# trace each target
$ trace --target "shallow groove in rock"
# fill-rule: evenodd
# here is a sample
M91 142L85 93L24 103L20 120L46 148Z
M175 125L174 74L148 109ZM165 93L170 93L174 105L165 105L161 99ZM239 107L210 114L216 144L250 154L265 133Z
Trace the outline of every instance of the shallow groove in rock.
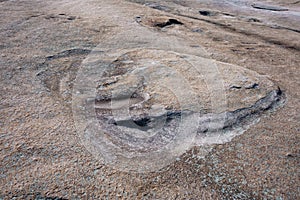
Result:
M274 90L270 92L267 96L257 101L253 106L246 108L239 109L231 112L227 112L215 115L210 116L208 113L208 117L204 116L202 121L201 119L199 127L200 128L198 133L205 132L209 131L212 132L217 131L221 129L231 128L233 126L238 124L242 124L241 122L247 119L249 119L253 117L257 117L257 115L261 115L264 111L270 110L279 106L280 102L284 100L284 96L280 88L277 89L279 90ZM224 117L225 119L225 123L220 127L214 129L211 125L211 123L216 123L220 122Z
M286 8L275 6L266 5L262 4L253 4L252 7L258 9L268 10L273 11L288 11L288 9Z
M227 112L218 114L212 114L210 113L205 115L200 118L200 132L207 132L208 126L209 128L210 123L215 122L221 121L225 115L226 120L222 127L215 129L211 129L208 131L216 131L220 129L224 129L232 126L239 123L244 119L260 114L267 110L269 110L277 106L278 102L284 99L283 94L280 88L277 90L271 91L267 96L257 101L253 106L246 108L239 109L231 112ZM166 113L166 121L169 121L180 118L182 114L182 111L170 111ZM134 121L142 121L146 122L147 121L162 120L165 116L161 115L162 116L150 116L138 118L134 119ZM126 120L116 121L114 125L123 126L128 126L128 122L132 119L128 119ZM142 125L147 127L147 123Z
M182 116L200 116L197 133L200 137L203 134L212 134L221 130L230 130L235 126L243 126L244 122L248 123L252 121L252 119L257 118L267 111L274 109L281 105L284 101L284 95L279 87L278 89L270 92L263 98L257 101L253 106L236 110L231 112L227 112L216 114L209 113L201 116L201 114L189 111L170 111L159 116L138 116L133 119L129 119L117 121L113 121L113 123L109 123L108 120L101 120L101 123L105 129L109 132L109 137L113 143L117 144L120 147L124 148L129 151L140 152L147 152L150 150L155 150L166 144L174 138L173 132L178 126ZM122 133L119 128L122 127L128 128L133 130L138 129L144 131L150 130L154 127L148 124L156 122L165 121L164 128L153 136L149 138L137 138L131 135ZM101 115L102 111L98 109L98 114ZM138 124L133 124L137 122L141 122Z
M155 9L163 11L170 11L170 8L167 7L159 4L157 3L148 3L144 4L144 5L149 7Z
M66 50L54 55L49 56L48 55L47 60L50 60L62 58L76 55L87 55L92 51L88 49L68 49L70 50Z
M165 115L155 116L144 116L138 117L134 119L129 119L116 121L115 120L114 125L127 127L130 128L137 128L143 130L148 130L152 128L154 128L149 125L152 122L164 120L168 123L172 121L170 120L176 119L180 119L183 113L182 111L169 111L165 113L163 114ZM130 125L132 121L138 126L131 127L133 126L130 126Z
M293 46L280 41L275 40L266 36L260 35L255 33L251 33L238 29L235 28L228 25L224 24L214 21L208 19L204 19L197 17L192 16L183 14L173 13L174 14L182 17L186 17L191 19L203 21L220 27L228 30L231 31L246 35L246 36L250 36L261 39L267 43L284 47L285 48L293 50L300 51L300 47L298 46ZM299 30L296 30L288 28L280 27L281 29L285 29L290 31L299 32ZM271 28L275 28L273 27L267 26L267 27Z

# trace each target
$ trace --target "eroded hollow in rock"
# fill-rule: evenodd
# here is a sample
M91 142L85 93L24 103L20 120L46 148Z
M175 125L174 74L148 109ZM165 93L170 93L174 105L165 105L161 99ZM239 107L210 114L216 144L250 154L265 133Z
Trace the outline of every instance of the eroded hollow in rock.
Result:
M273 82L253 71L240 67L220 62L216 62L217 71L210 71L212 61L204 58L199 58L198 65L194 64L196 58L160 50L143 50L139 49L124 54L111 63L98 83L95 109L99 123L104 129L109 140L119 147L134 152L147 152L157 150L174 140L183 120L198 123L183 127L197 133L197 144L221 143L230 140L235 135L231 133L227 135L226 130L238 125L249 122L264 112L276 106L282 99L282 92ZM216 112L212 105L213 98L219 98L211 93L216 89L226 97L224 108ZM214 79L223 79L222 88L214 83ZM206 79L212 77L210 81Z

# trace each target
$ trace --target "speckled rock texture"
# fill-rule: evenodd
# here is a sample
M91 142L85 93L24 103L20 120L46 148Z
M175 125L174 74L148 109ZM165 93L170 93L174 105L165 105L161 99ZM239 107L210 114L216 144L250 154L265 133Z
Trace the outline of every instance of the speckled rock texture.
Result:
M294 199L300 199L299 163L300 155L300 90L300 51L299 2L290 0L254 1L223 1L129 0L45 1L37 0L19 1L5 0L0 2L0 158L0 199ZM160 155L149 156L149 160L141 160L139 167L153 159L153 165L163 167L156 170L135 172L123 170L112 161L113 165L104 160L115 152L110 150L100 157L96 142L90 138L83 138L85 131L94 130L85 125L92 115L108 133L107 138L129 152L138 152L145 157L146 153L162 147L176 136L172 128L183 122L185 129L172 147L187 145L174 151L165 151ZM151 133L161 125L162 120L168 125L161 133L162 139ZM81 106L92 106L95 112L82 111ZM189 120L193 120L197 117L195 129L189 128ZM132 157L132 165L138 165L139 159ZM95 86L89 91L81 90L91 85ZM104 71L92 71L107 65ZM185 140L190 132L194 139ZM134 135L123 135L118 129ZM119 165L131 163L129 158ZM129 107L124 114L122 109L125 105ZM129 125L130 120L134 122L134 126Z

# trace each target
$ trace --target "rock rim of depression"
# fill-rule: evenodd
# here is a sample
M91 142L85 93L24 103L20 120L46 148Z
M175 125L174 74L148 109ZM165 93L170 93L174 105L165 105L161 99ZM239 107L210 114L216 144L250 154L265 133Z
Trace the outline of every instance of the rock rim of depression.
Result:
M278 86L266 77L242 67L209 59L201 49L193 49L185 42L177 39L167 38L169 40L153 41L153 37L142 36L133 34L133 36L120 36L100 45L85 59L75 81L73 96L73 109L74 117L79 134L86 148L97 157L109 164L123 171L133 171L144 172L158 170L174 161L178 157L195 145L209 145L227 142L244 131L246 126L253 123L253 119L275 105L282 100L282 94ZM123 46L118 44L122 37Z

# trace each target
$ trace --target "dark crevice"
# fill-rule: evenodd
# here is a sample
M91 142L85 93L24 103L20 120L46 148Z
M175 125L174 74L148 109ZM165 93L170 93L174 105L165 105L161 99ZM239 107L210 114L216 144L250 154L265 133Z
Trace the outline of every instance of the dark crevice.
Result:
M225 130L230 129L235 126L243 126L244 123L248 123L254 121L251 119L255 119L260 116L266 111L276 108L284 103L284 96L280 88L276 90L272 91L265 97L257 101L253 106L245 108L238 109L234 111L227 112L218 114L207 114L201 117L199 126L198 130L198 134L202 134L208 132L214 132L218 131L222 129ZM215 126L216 123L220 126Z
M272 11L288 11L288 9L286 8L275 6L268 5L258 4L253 4L252 7L256 9L260 9Z
M201 116L199 126L198 133L213 132L222 129L232 128L234 126L238 124L242 124L246 119L250 119L255 118L259 116L266 111L277 107L281 105L280 102L284 103L284 96L280 88L272 91L263 98L257 101L253 106L245 108L238 109L234 111L226 112L217 114L209 113ZM129 119L114 121L113 125L122 126L130 128L136 128L142 130L147 130L152 129L154 123L163 120L166 124L170 123L173 119L180 119L184 115L190 115L196 112L179 111L173 110L175 111L169 111L162 115L158 116L146 116L136 117L133 119ZM221 125L216 128L212 128L212 124L217 124ZM258 87L258 84L253 84L250 88L254 88Z
M71 16L67 17L67 19L71 21L76 19L76 16Z
M133 120L135 124L137 124L139 126L144 127L148 126L148 125L151 121L152 120L148 117L144 117L146 118L142 118L137 120Z
M217 14L215 12L204 10L199 11L200 14L204 16L214 16Z
M231 86L230 89L241 89L243 87L239 86Z
M221 113L210 113L204 114L192 111L184 111L172 110L158 116L150 116L146 115L131 117L126 118L128 119L114 120L112 115L108 115L106 120L101 122L105 129L110 132L109 137L112 138L113 143L120 145L124 149L129 151L148 152L149 150L156 150L173 139L175 131L178 126L181 122L181 117L189 119L185 117L191 117L193 118L199 116L199 121L197 130L195 130L198 136L217 133L221 130L225 134L237 126L242 128L246 125L248 125L256 119L268 111L271 111L284 104L285 97L279 87L278 89L272 91L263 98L259 100L252 106L235 110L231 112L229 111ZM135 137L134 135L124 134L119 130L122 126L127 128L136 129L150 133L154 133L157 129L162 126L157 134L144 138ZM103 115L103 111L99 111L98 116Z
M245 87L245 89L256 89L260 86L256 83L253 84L249 86Z
M165 27L172 25L183 25L183 23L175 19L170 19L167 21L162 23L158 23L154 24L154 26L162 28Z
M163 120L164 121L165 121L167 125L170 122L175 119L179 119L184 112L182 111L169 111L164 114L159 116L146 116L136 117L133 119L130 118L130 119L115 121L112 124L119 126L122 126L130 128L136 128L144 131L153 128L152 125L152 124L156 124L155 123Z
M259 19L255 18L250 18L246 21L249 22L256 22L261 23L261 21Z
M299 4L300 2L300 1L297 1L292 3L290 4Z
M271 26L268 27L275 29L280 29L292 31L298 33L300 33L300 30L294 29L287 27L286 27L275 25Z
M257 101L253 106L246 108L239 109L232 112L228 112L226 118L226 122L224 125L223 129L234 126L236 124L238 124L244 121L245 119L254 118L261 115L264 112L280 106L279 102L284 102L284 97L281 89L278 86L278 89L271 92L265 97Z
M71 56L80 55L88 55L91 51L92 50L84 49L68 49L70 50L66 50L54 55L49 56L48 55L47 60L50 60L62 58Z

